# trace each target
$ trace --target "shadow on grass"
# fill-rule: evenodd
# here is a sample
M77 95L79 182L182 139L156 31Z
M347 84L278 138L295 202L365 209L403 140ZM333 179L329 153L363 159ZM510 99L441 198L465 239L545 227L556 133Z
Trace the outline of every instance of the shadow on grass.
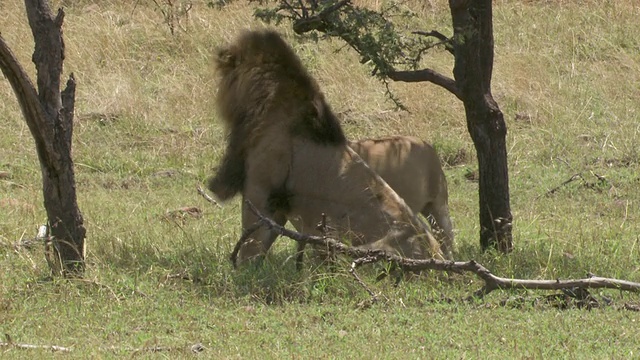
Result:
M228 256L231 250L204 246L190 246L161 251L151 243L122 245L121 243L113 252L91 256L97 267L108 267L113 271L131 277L151 279L156 277L161 283L181 287L189 287L206 298L222 298L245 299L266 304L272 304L319 302L324 303L333 301L340 302L346 297L358 298L366 295L366 291L356 283L348 272L349 262L341 259L332 266L307 260L302 271L296 271L293 248L286 243L268 254L264 259L233 268Z
M369 298L369 294L349 273L350 260L343 257L331 266L313 261L307 257L303 271L296 271L292 241L282 240L265 259L234 269L227 257L231 250L224 247L208 247L200 243L182 242L179 247L162 251L150 243L122 245L111 253L90 257L100 259L96 266L107 266L114 272L145 281L158 281L164 285L190 289L206 299L220 299L274 305L301 303L344 304L344 299L352 299L356 302ZM458 247L456 257L457 261L475 260L490 270L494 275L507 278L532 279L570 279L585 278L589 272L604 277L629 277L633 268L630 263L618 262L614 267L610 258L620 258L616 254L621 249L609 249L603 246L600 251L583 254L570 254L542 241L535 241L518 246L511 254L505 255L492 251L482 252L476 244L463 244ZM398 288L394 288L394 279L390 277L377 283L376 278L386 264L362 267L358 272L366 284L376 291L381 291L389 296L401 296L406 300L413 297L417 303L428 298L464 298L480 288L483 282L471 273L461 275L429 272L424 277L402 282Z

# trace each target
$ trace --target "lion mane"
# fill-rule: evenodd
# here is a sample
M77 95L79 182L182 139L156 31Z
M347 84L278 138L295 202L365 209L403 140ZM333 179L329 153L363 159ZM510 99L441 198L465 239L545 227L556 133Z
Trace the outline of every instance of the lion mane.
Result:
M317 83L310 75L293 51L280 36L277 32L269 30L242 33L236 42L219 49L214 61L220 77L217 101L217 108L229 134L226 150L216 174L209 181L209 189L222 201L229 199L243 190L246 178L245 159L248 147L258 142L268 127L275 121L294 119L289 128L292 134L306 137L317 143L338 145L346 143L346 139L338 120L326 102ZM273 110L283 107L291 108L287 118L271 116Z
M227 145L219 167L209 182L209 188L219 199L226 200L240 193L260 211L282 225L289 221L301 232L318 233L317 223L325 213L331 229L328 236L350 241L352 245L368 249L381 249L416 258L435 257L442 258L440 247L434 237L418 220L402 199L350 148L338 120L332 111L314 78L309 74L291 47L273 30L244 31L234 42L219 48L214 62L220 77L216 103L222 120L228 132ZM268 229L260 228L253 233L251 239L242 245L238 254L240 261L262 256L268 251L274 239ZM242 224L245 229L258 219L243 202Z

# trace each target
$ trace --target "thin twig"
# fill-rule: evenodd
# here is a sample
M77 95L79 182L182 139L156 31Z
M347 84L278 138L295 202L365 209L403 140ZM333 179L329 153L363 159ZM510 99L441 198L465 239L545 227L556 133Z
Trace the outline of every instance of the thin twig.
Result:
M554 193L564 186L578 179L584 179L581 173L576 173L568 179L559 185L548 191L543 195L547 196L551 195Z
M200 353L206 349L201 343L197 343L190 346L184 347L179 347L161 346L157 345L153 346L145 346L140 348L124 347L110 346L112 347L105 347L99 348L104 351L119 352L130 352L133 354L148 352L154 353L165 352L169 352L189 349L192 353Z
M201 185L197 185L197 192L202 196L209 202L221 208L222 206L213 198L205 192Z
M302 18L302 15L295 10L294 6L287 1L285 0L283 0L281 1L283 9L287 9L294 14L298 18Z
M71 348L61 346L53 345L39 345L19 343L14 342L9 334L5 334L5 338L6 342L0 342L0 347L12 347L22 349L42 349L54 351L69 352L71 351Z
M435 30L433 30L429 32L421 31L412 31L412 34L424 36L429 37L434 37L441 41L437 44L433 44L436 45L442 44L444 45L446 50L453 55L455 55L455 50L452 44L452 38L449 38L443 34Z
M307 17L299 17L293 24L293 29L296 34L301 35L301 34L315 30L323 32L327 31L326 30L326 25L327 17L344 6L350 5L350 0L343 0L324 9L320 12L313 16ZM300 15L296 12L293 12L298 16Z
M357 274L355 270L356 265L354 261L349 270L349 272L360 285L368 292L371 297L371 302L373 303L377 302L378 299L376 295L366 284Z
M256 222L249 227L244 230L240 238L236 244L233 251L230 256L230 259L235 269L237 265L237 256L240 249L250 238L250 235L254 233L257 229L264 225L263 220L261 219Z

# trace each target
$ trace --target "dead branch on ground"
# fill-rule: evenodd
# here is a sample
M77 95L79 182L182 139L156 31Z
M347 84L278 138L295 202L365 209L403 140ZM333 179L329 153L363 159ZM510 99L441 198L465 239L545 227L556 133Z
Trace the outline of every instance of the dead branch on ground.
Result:
M140 348L124 347L110 346L112 347L104 347L100 348L101 350L115 352L130 352L132 356L134 355L138 355L142 353L153 353L186 351L190 351L195 354L202 352L206 349L201 343L196 343L196 344L184 346L177 346L173 347L169 346L152 345L146 346Z
M204 197L204 199L220 208L222 207L216 200L205 192L201 185L197 185L196 189L199 194Z
M141 353L151 353L172 352L176 352L177 348L169 346L151 345L153 346L145 346L140 348L124 347L120 347L116 346L101 348L102 350L116 352L129 352L133 355L138 355Z
M70 352L71 348L53 345L39 345L19 343L14 342L9 334L5 334L5 342L0 342L0 348L5 347L11 347L21 349L43 349L53 351Z
M640 283L610 278L591 276L581 279L557 280L534 280L505 278L494 275L485 267L473 260L463 262L457 261L445 261L433 259L422 260L406 258L380 250L365 250L349 246L329 237L308 235L287 229L261 214L250 201L246 200L249 209L257 216L259 220L243 232L230 257L232 264L236 265L237 254L240 248L260 226L265 226L269 229L298 242L303 242L328 248L332 252L345 255L354 259L349 271L360 284L364 286L354 270L363 265L386 261L405 272L417 272L425 270L446 271L458 273L471 272L484 281L484 287L474 292L470 298L481 298L493 291L498 289L543 290L552 290L577 291L581 289L613 289L632 292L640 292ZM373 293L365 286L368 292Z
M116 352L130 352L134 355L141 353L149 353L170 352L188 350L195 354L202 352L206 349L200 342L192 345L188 345L185 347L175 347L154 345L141 347L142 348L120 347L113 346L101 348L100 350ZM39 345L20 343L16 343L9 334L5 334L5 342L0 341L0 348L13 348L29 350L49 350L53 352L71 352L72 348L54 345Z
M609 184L611 189L612 186L608 183L607 178L601 175L591 172L591 173L597 180L597 182L590 182L586 180L582 173L577 173L573 175L568 179L563 182L557 186L549 190L542 195L538 196L539 199L542 196L548 196L552 195L558 191L565 186L577 180L581 180L582 186L586 188L593 189L597 189L601 185L605 185Z

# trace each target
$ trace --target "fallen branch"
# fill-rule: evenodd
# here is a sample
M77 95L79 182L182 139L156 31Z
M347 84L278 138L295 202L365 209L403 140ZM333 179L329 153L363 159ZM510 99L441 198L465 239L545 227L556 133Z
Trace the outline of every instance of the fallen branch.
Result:
M473 297L480 298L495 290L519 289L536 290L564 290L608 288L633 292L640 292L640 284L628 281L594 276L582 279L558 280L534 280L505 278L496 276L483 266L473 260L465 262L442 261L433 259L423 260L409 259L390 254L377 254L353 260L351 267L355 269L359 266L385 260L399 266L402 270L415 272L423 270L451 271L460 273L465 272L472 272L484 281L485 285L473 294Z
M245 200L246 203L251 211L258 217L259 220L243 231L241 237L236 244L230 258L235 267L238 253L242 245L251 239L250 235L263 225L280 235L284 236L299 242L303 242L314 245L325 247L331 251L346 255L356 259L365 257L371 254L373 250L364 250L349 246L334 239L328 237L303 234L292 230L287 229L261 214L249 200Z
M113 346L109 347L104 347L100 349L104 351L119 352L131 352L133 356L142 353L151 353L170 352L183 351L188 350L195 354L196 353L200 353L206 349L201 343L197 343L192 345L184 347L158 346L160 345L146 346L140 348L122 347Z
M561 188L574 181L578 179L580 179L584 180L581 173L576 173L568 179L563 182L559 185L547 191L544 195L547 196L551 195L558 191Z
M22 349L43 349L53 351L70 352L71 348L53 345L37 345L31 344L15 343L12 339L9 334L5 334L5 338L6 342L0 342L0 347L10 347Z
M369 294L371 298L371 303L376 303L378 299L377 300L377 296L366 284L357 274L354 267L350 267L349 273L353 276L357 283L363 287Z
M586 180L582 173L577 173L573 175L568 179L563 182L559 185L549 190L542 195L538 196L538 198L542 196L549 196L555 193L563 187L579 179L582 183L583 187L591 189L598 189L598 185L608 184L607 178L601 175L591 172L591 173L597 180L597 182L590 182Z
M248 208L258 217L258 221L244 231L231 256L234 266L240 247L249 240L249 236L261 226L265 226L269 229L298 242L304 242L325 247L334 252L346 255L354 259L351 265L350 272L359 283L364 285L355 272L357 267L382 261L387 261L401 270L407 272L416 272L427 270L446 271L459 273L468 272L473 273L484 281L484 286L475 292L470 298L481 298L495 290L519 289L538 290L568 290L574 292L580 289L613 289L632 292L640 292L640 283L616 279L592 276L582 279L558 280L534 280L505 278L496 276L483 266L473 260L464 262L446 261L431 259L421 260L406 258L380 250L365 250L349 246L329 237L308 235L287 229L261 214L248 199L247 202Z
M636 304L624 304L622 308L622 309L631 311L640 312L640 305Z

